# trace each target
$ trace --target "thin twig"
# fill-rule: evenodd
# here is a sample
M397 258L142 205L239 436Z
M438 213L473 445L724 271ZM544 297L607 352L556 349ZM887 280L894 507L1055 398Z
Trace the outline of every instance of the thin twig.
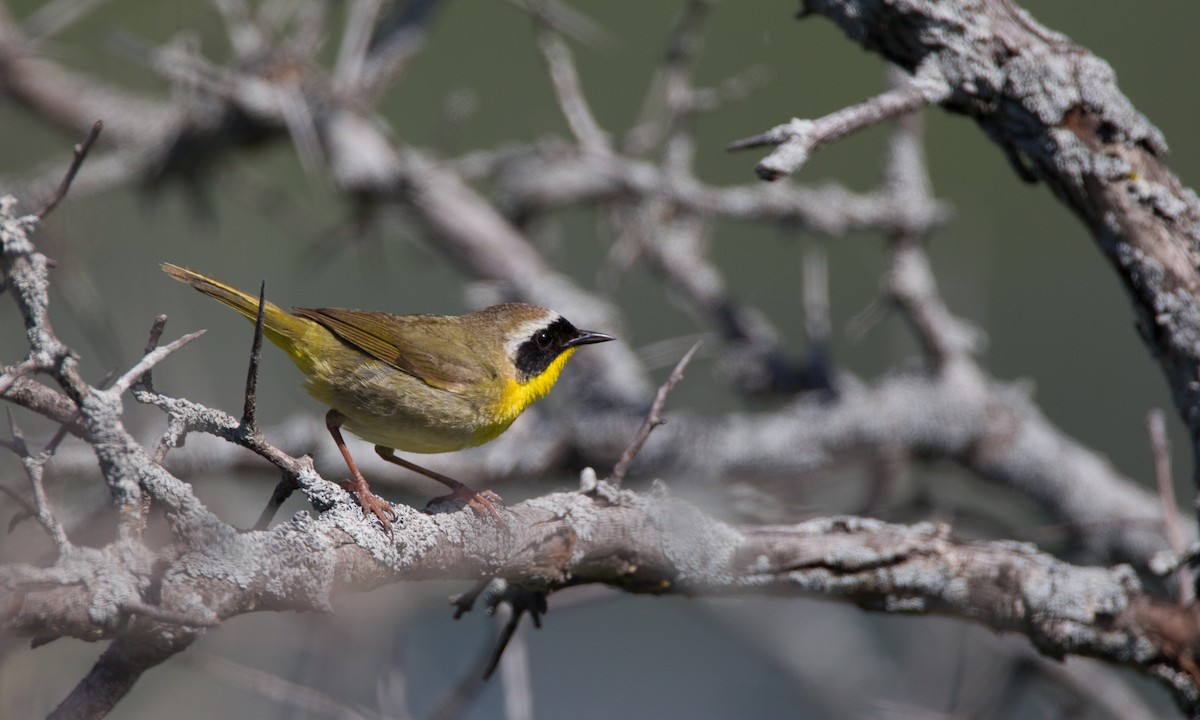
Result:
M160 437L153 457L155 461L161 464L165 459L170 450L182 446L189 429L187 422L179 415L168 413L167 426Z
M546 23L539 18L537 24L537 46L543 57L561 111L572 133L584 151L606 155L610 153L611 145L609 138L597 121L584 94L572 54L563 39Z
M594 51L610 50L619 43L609 30L595 20L565 3L558 0L505 0L510 4L530 14L560 34L577 42Z
M901 87L893 88L860 103L832 113L816 120L793 119L762 134L736 141L727 146L727 150L734 151L773 145L778 147L756 165L756 172L762 180L774 181L798 171L816 150L857 131L941 101L950 93L950 85L929 71L923 73L919 70L913 80Z
M516 631L523 613L528 613L535 628L542 628L541 617L547 610L547 593L510 587L498 600L493 607L494 612L502 613L505 607L510 608L511 614L506 621L501 614L502 626L487 666L482 676L484 680L489 679L497 668Z
M689 0L684 6L668 37L665 55L657 68L644 99L638 119L626 136L624 145L628 153L636 156L645 155L663 143L670 136L691 141L690 131L691 119L697 106L695 102L696 91L693 87L692 78L703 44L703 25L713 4L707 0ZM681 168L671 167L669 172L676 172Z
M144 349L144 356L149 354L155 350L158 346L168 318L166 314L159 314L154 320L149 334L147 343ZM135 384L136 388L147 392L154 393L152 375L152 371L148 369Z
M73 147L74 157L56 191L54 196L37 214L38 220L43 220L54 210L67 194L73 181L89 151L97 139L103 127L103 122L97 119L82 142Z
M479 664L482 673L472 671L441 704L433 717L441 719L456 717L470 697L476 692L481 682L490 678L497 668L518 627L522 614L528 613L535 627L541 629L541 618L547 611L547 592L510 586L503 578L493 577L478 582L468 591L450 598L451 604L455 605L455 620L470 611L480 596L484 596L488 607L488 613L497 616L501 626L497 638Z
M502 583L503 581L497 578L488 578L477 581L470 590L450 597L450 603L455 606L455 612L453 617L455 620L459 619L466 613L471 611L479 597L494 584ZM495 592L500 591L497 588Z
M257 432L256 417L257 386L261 355L265 313L265 280L260 286L259 305L255 323L251 354L248 369L245 391L244 412L241 420L242 426L250 433Z
M256 55L260 57L266 54L264 33L262 29L251 16L250 9L247 4L241 0L215 0L213 4L221 17L227 37L236 57L242 62L247 62Z
M358 0L348 5L345 23L332 75L333 83L342 90L354 92L361 88L365 69L373 35L376 29L381 4L380 0Z
M26 359L12 366L5 372L0 374L0 393L4 393L20 379L24 376L38 369L40 365L33 359Z
M51 510L43 486L44 466L50 455L44 453L37 456L30 454L25 438L9 408L8 418L13 441L13 448L20 458L29 480L33 495L34 515L53 541L60 555L64 555L70 551L72 547L63 526Z
M211 675L234 687L255 693L282 708L294 709L299 716L315 718L337 718L343 720L384 720L385 716L358 706L353 706L317 689L292 682L276 674L225 659L201 653L190 653L187 660L197 664Z
M493 664L495 654L493 642L489 641L483 652L454 688L447 694L430 715L430 720L454 720L462 715L470 703L478 694ZM486 593L488 596L489 610L494 609L493 601L507 589L507 583L501 578L487 578L477 582L469 591L450 597L450 603L455 606L454 619L459 619L464 614L471 611L479 598Z
M1181 524L1179 508L1175 498L1171 468L1170 445L1166 430L1165 414L1161 408L1154 408L1146 415L1146 423L1153 454L1154 468L1160 502L1162 506L1164 531L1173 551L1177 556L1183 554L1187 548L1187 540ZM1182 604L1190 604L1196 595L1189 569L1184 565L1176 573L1178 585L1179 599Z
M679 361L668 378L658 390L649 412L630 445L624 452L607 479L613 486L619 486L633 461L644 445L651 431L656 427L665 423L661 413L668 395L683 377L683 372L704 341L697 341Z
M23 520L36 517L37 511L33 503L28 500L17 491L0 482L0 493L6 494L16 502L22 506L22 510L15 515L10 521L7 531L11 533L14 528ZM12 449L15 449L15 445L11 444L6 441L0 441L0 446Z
M115 382L112 389L117 394L124 393L148 371L175 351L185 346L202 335L207 331L203 329L183 336L168 345L158 348L147 354L135 365Z
M44 42L66 29L89 13L105 1L103 0L52 0L44 3L34 12L27 17L20 26L28 40Z
M251 530L260 531L266 529L283 503L287 501L293 493L299 486L292 474L286 472L276 486L271 497Z
M504 663L500 668L500 678L504 698L505 720L533 720L533 693L531 685L529 654L527 639L527 625L524 629L514 624L514 631L509 640ZM517 615L508 605L504 604L497 608L496 617L497 621L507 626L513 619L507 615Z
M478 694L484 683L483 673L486 669L486 663L490 661L490 650L491 646L489 643L488 650L475 665L464 674L458 683L441 701L429 716L429 720L454 720L462 716L470 704Z

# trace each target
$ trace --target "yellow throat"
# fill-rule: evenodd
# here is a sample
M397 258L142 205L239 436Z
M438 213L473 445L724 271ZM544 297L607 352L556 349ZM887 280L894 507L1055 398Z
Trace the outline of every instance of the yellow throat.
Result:
M556 382L566 362L577 349L572 347L565 350L541 373L522 383L514 379L506 380L499 404L496 408L496 418L501 427L490 437L494 437L508 427L529 405L547 394Z

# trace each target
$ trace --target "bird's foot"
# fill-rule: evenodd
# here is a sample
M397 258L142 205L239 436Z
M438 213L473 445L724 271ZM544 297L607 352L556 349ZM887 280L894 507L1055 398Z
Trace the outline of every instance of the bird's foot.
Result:
M490 514L495 520L502 522L502 517L495 506L499 505L503 506L502 498L496 493L490 490L477 491L465 485L460 484L454 491L446 495L436 497L427 504L426 508L445 502L463 500L466 504L476 515L482 517L486 514Z
M392 522L396 520L398 516L391 504L372 493L365 480L361 478L342 481L341 486L354 495L361 507L364 515L374 515L381 523L385 531L392 534Z

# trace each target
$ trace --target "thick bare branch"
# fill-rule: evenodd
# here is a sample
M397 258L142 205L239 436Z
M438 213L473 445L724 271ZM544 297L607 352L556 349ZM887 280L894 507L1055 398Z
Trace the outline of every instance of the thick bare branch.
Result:
M526 590L550 591L582 583L606 583L634 593L728 594L733 593L802 594L849 601L867 610L952 615L1027 636L1044 654L1082 654L1137 667L1168 682L1187 706L1197 703L1200 678L1191 659L1200 645L1200 621L1195 610L1155 600L1143 593L1130 569L1074 567L1016 542L957 541L944 526L925 524L908 527L849 517L820 519L790 526L733 526L715 520L687 503L658 495L642 495L601 486L594 497L571 492L549 495L511 506L507 532L477 520L469 511L431 515L400 506L395 539L378 532L345 494L316 519L299 516L271 531L195 536L192 549L164 572L161 605L169 610L203 597L204 607L223 620L248 611L324 608L333 593L361 590L402 579L503 577ZM57 627L61 633L113 636L115 628L95 625L85 609L92 589L72 583L68 568L41 570L7 567L0 570L0 604L4 628L23 634ZM216 569L229 554L245 560L234 578ZM306 488L324 496L327 483L310 484ZM207 546L215 541L224 549L217 554Z
M1062 35L1045 28L1009 0L920 0L900 3L887 0L803 0L803 13L828 15L851 38L911 72L918 68L938 76L951 90L940 102L944 108L973 117L1026 177L1042 181L1085 223L1121 278L1138 313L1141 333L1172 387L1176 408L1190 429L1194 456L1200 457L1200 388L1195 381L1200 369L1200 272L1200 199L1178 179L1164 161L1166 141L1119 90L1111 67ZM1200 461L1193 472L1200 483Z
M141 637L127 635L115 638L91 670L60 705L48 716L48 720L98 720L107 716L109 711L120 701L145 671L167 659L190 644L192 636L181 633L174 642L165 642L163 638Z
M144 671L187 646L203 629L252 610L328 610L330 597L404 579L497 577L532 599L579 583L603 583L635 593L802 594L847 600L872 611L949 614L1021 634L1047 655L1085 654L1165 678L1187 709L1200 708L1197 611L1150 598L1129 569L1071 566L1021 544L957 541L940 525L901 526L845 517L766 527L728 525L670 497L623 492L584 474L590 492L546 495L512 507L509 531L465 513L424 514L404 507L396 538L377 533L343 492L255 429L249 396L243 419L153 391L147 370L170 349L153 350L108 392L83 381L75 355L49 329L46 264L26 237L41 218L19 216L4 202L0 279L24 318L30 353L0 374L0 396L63 423L66 430L89 439L87 467L99 467L115 505L132 518L152 500L165 512L173 542L152 551L124 519L117 542L100 549L68 546L53 566L0 565L0 627L42 641L64 636L115 642L57 712L64 716L102 717ZM777 411L710 417L680 414L639 456L640 464L699 484L764 475L793 481L804 473L863 456L947 458L1028 496L1100 557L1144 561L1166 546L1158 501L1045 420L1022 388L993 380L973 359L979 336L941 303L920 241L946 214L928 189L916 125L906 119L893 139L884 188L861 196L839 188L708 186L694 176L691 116L735 91L701 93L691 85L707 2L689 3L661 76L666 106L644 137L664 155L658 163L622 156L592 115L564 44L549 30L540 39L575 142L571 147L546 143L447 162L397 140L369 105L422 42L424 18L386 29L376 0L354 3L332 73L323 71L316 51L329 26L327 6L267 3L254 19L241 1L220 0L240 64L221 68L181 42L146 56L185 100L125 102L131 96L37 58L15 24L0 16L0 83L7 94L63 127L111 116L111 152L88 167L106 182L188 177L230 150L290 134L310 175L327 175L356 204L395 204L471 276L494 282L504 293L555 307L582 324L608 329L620 321L615 308L553 268L522 230L527 220L571 203L639 211L647 238L660 228L690 260L673 268L677 279L711 267L700 243L714 218L781 220L830 235L857 228L883 229L893 241L888 290L925 345L931 366L894 372L870 385L841 375L835 394L799 398ZM1012 158L1022 155L1094 229L1143 309L1149 342L1163 354L1181 409L1195 406L1200 351L1184 342L1198 332L1196 202L1157 160L1162 141L1115 90L1105 66L1000 0L811 2L809 12L822 12L917 76L876 98L808 125L787 124L767 139L781 144L759 171L772 178L796 170L814 149L857 129L933 101L976 117ZM598 411L519 426L493 446L434 463L456 475L530 476L616 460L650 392L643 366L626 347L585 362ZM280 490L302 489L316 510L267 529L239 533L213 515L159 462L191 432L209 433L270 460L285 476ZM121 424L121 390L165 411L169 422L154 455L138 445ZM731 307L719 276L690 295L708 302L710 318ZM324 433L296 424L278 436L309 450ZM561 30L565 5L519 2ZM494 179L504 210L468 182ZM33 381L33 373L51 377L62 393ZM753 328L745 314L724 327ZM229 135L231 117L246 134ZM1192 425L1200 453L1200 418Z

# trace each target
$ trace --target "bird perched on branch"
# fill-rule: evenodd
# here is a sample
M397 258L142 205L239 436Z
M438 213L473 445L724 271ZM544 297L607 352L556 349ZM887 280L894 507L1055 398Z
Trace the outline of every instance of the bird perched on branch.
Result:
M264 335L287 353L305 376L304 386L313 397L329 407L325 422L353 477L342 485L355 494L365 513L373 513L388 530L395 515L390 505L373 494L352 458L341 434L342 427L374 444L381 458L446 484L453 492L441 499L462 498L477 513L499 516L495 506L501 499L491 491L478 492L460 482L395 456L394 449L420 453L448 452L483 444L503 433L528 406L551 390L567 360L579 346L613 340L609 334L579 330L553 310L521 303L503 303L460 316L406 315L333 308L292 308L290 312L268 302L264 309ZM171 264L162 264L165 272L255 321L259 311L259 299L202 274Z

